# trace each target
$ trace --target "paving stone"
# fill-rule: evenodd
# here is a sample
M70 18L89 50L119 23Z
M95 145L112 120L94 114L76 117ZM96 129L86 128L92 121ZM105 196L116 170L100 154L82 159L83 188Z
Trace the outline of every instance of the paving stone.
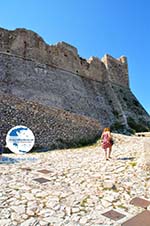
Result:
M120 225L123 226L150 226L150 211L147 210L143 211L143 212L128 220L122 224Z
M144 208L146 208L150 205L150 201L140 198L137 197L133 198L130 202L130 204Z
M35 226L39 226L38 221L37 219L36 221L36 219L32 217L32 218L27 219L27 220L20 224L20 226L27 226L31 225Z
M24 212L25 214L25 206L24 205L21 205L17 206L12 206L11 209L17 213L19 215L23 214Z
M32 169L27 167L22 167L21 170L28 171L32 171Z
M57 150L52 152L42 153L32 153L33 157L37 159L36 164L29 162L21 162L14 164L6 164L0 165L1 169L0 182L0 225L9 226L41 226L48 226L49 223L55 226L74 226L81 225L90 226L107 225L119 226L130 218L137 215L141 212L143 207L148 209L150 208L149 201L139 206L129 205L130 200L132 201L134 197L150 197L150 171L146 172L135 164L141 153L142 144L143 140L138 140L133 136L124 136L116 134L121 140L118 147L114 145L112 152L113 159L106 163L104 158L104 154L99 145L77 149ZM111 186L103 186L103 182L111 182ZM15 154L9 154L9 158L15 158ZM125 160L118 160L118 158L125 158ZM129 159L134 156L134 161ZM124 217L119 215L122 214L127 216ZM105 212L106 216L101 214ZM113 211L109 212L110 208ZM142 224L137 226L143 226Z
M44 169L42 170L38 170L38 172L45 174L47 174L51 172L51 171Z
M11 210L7 208L0 208L0 219L9 219L11 215Z
M11 221L10 219L0 219L0 226L5 226L10 225Z
M51 181L45 178L34 178L36 179L32 179L40 183L45 183Z
M103 215L106 217L107 217L115 221L122 219L124 216L125 218L125 215L116 211L112 210L111 210L107 212L102 214Z

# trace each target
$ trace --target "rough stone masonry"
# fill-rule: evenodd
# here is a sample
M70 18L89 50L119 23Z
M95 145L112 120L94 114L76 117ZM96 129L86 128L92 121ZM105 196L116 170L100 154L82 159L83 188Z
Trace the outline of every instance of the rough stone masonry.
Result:
M22 124L31 126L37 138L36 141L37 146L44 145L48 141L48 147L70 146L76 143L87 143L95 140L100 134L100 132L104 126L111 126L113 131L148 131L150 128L150 117L136 98L130 89L129 82L127 57L122 56L118 60L106 54L101 60L96 57L92 57L88 60L84 59L79 56L76 48L64 42L57 43L56 45L47 45L39 35L32 31L24 29L18 29L11 31L0 28L0 35L0 101L1 106L0 110L2 139L4 139L8 129L17 124ZM54 120L54 125L50 126L48 118L52 118L52 113L54 110L59 112L57 120ZM71 123L65 126L66 120L63 119L60 111L65 112L66 115L69 115ZM77 135L72 126L74 124L78 125L78 137ZM23 106L19 114L14 101L17 100L17 106ZM26 109L30 109L26 106L30 106L33 114L27 114ZM95 126L90 134L89 131L94 122ZM59 125L60 118L63 122L64 127ZM45 140L41 139L41 134L48 138ZM40 125L40 133L35 125ZM61 130L65 129L65 139ZM52 142L52 137L56 137L55 142ZM87 127L87 131L83 130L85 124ZM63 135L57 137L58 131ZM47 116L41 112L45 112L45 106ZM43 117L36 117L40 113ZM78 124L78 117L82 118ZM38 106L34 111L34 105Z

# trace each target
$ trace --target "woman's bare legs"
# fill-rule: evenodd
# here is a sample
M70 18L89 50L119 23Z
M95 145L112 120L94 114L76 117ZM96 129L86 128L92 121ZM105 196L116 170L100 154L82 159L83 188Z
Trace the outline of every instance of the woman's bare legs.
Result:
M109 160L108 153L107 155L108 151L107 149L104 149L105 153L105 159L108 160Z
M112 158L111 157L112 146L110 147L109 148L108 158Z
M107 155L107 149L104 149L105 153L105 159L108 160Z

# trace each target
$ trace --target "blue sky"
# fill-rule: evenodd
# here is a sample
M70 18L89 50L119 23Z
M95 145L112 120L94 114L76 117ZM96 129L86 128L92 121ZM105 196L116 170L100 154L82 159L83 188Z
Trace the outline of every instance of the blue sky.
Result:
M68 42L77 48L80 56L84 58L88 58L91 56L96 56L101 58L107 53L117 58L124 54L128 59L129 71L130 87L132 91L149 114L150 112L149 88L150 82L150 64L149 60L150 48L150 0L128 0L124 1L116 0L40 0L0 0L0 26L7 29L24 28L32 30L36 32L49 44L54 44L60 41Z

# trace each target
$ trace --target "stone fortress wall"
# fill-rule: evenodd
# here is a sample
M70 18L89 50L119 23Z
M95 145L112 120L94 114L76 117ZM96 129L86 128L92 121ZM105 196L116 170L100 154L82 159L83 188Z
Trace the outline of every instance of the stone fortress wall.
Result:
M104 126L111 126L114 130L122 127L126 129L134 129L140 125L144 129L150 129L150 117L133 94L129 86L128 65L126 57L114 58L109 55L105 55L101 60L96 57L92 57L88 60L84 59L79 56L76 48L64 42L61 42L55 45L49 45L45 43L43 39L33 32L25 29L17 29L13 31L9 31L4 29L0 29L0 95L3 94L10 97L10 96L23 99L25 107L26 100L40 104L41 111L43 106L49 107L50 111L49 114L51 114L51 108L66 111L78 115L88 117L89 121L94 119L99 121L101 131ZM46 133L49 134L49 128Z
M22 100L14 96L4 94L0 94L0 105L1 127L1 144L5 145L5 138L8 131L13 127L17 125L24 125L31 129L35 136L35 149L39 151L42 150L49 150L61 148L65 148L76 147L90 143L92 143L95 139L99 138L101 129L100 125L97 120L92 120L84 116L74 114L61 110L54 108L50 108L39 104L34 102Z
M120 57L118 60L106 54L101 60L96 57L91 57L87 60L80 57L76 48L64 42L60 42L55 45L49 45L44 42L44 40L35 33L31 31L23 29L17 29L13 31L9 31L1 28L0 33L0 52L5 52L27 59L33 59L41 64L45 64L52 65L79 75L97 81L105 81L109 80L117 84L125 87L129 87L128 74L128 68L127 61L125 57Z

